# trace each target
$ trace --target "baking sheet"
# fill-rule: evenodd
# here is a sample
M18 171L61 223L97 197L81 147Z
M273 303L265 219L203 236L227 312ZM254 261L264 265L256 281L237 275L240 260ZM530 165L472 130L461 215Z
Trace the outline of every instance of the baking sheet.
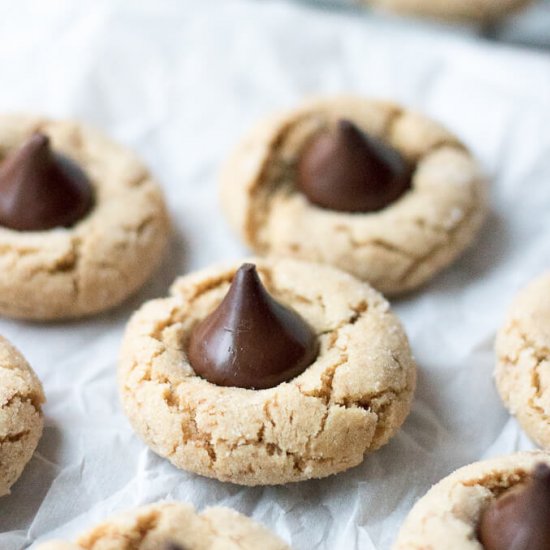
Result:
M296 549L389 549L400 525L415 499L454 468L478 459L532 446L501 406L492 382L494 334L516 289L550 265L550 56L540 53L495 46L417 23L349 12L333 12L281 1L131 1L99 0L92 2L21 0L16 3L3 1L0 28L0 110L41 112L58 117L76 117L101 128L138 151L156 174L166 193L176 230L170 253L161 270L141 292L115 311L81 322L37 324L0 320L0 331L24 352L43 382L47 396L45 432L37 451L11 495L0 500L0 548L16 550L53 537L71 537L116 511L166 498L190 501L200 508L214 504L232 507L270 526ZM165 294L175 275L246 253L222 219L216 193L218 166L243 131L262 115L297 103L306 95L341 91L396 100L443 121L473 149L491 180L491 214L474 249L420 292L394 304L407 329L421 373L413 411L399 435L355 469L327 479L277 487L240 488L179 471L152 453L135 437L120 409L115 384L116 359L125 322L142 301Z

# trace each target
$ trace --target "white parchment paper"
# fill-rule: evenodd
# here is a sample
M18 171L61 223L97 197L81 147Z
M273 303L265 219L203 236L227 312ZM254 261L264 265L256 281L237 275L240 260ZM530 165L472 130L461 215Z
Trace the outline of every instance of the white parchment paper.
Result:
M550 264L550 55L492 45L422 24L346 11L336 12L280 1L121 1L22 0L0 2L0 110L41 112L58 117L76 117L101 128L138 151L150 166L165 190L176 229L171 251L159 274L136 296L115 311L85 321L42 325L1 320L0 331L22 350L43 381L47 396L45 432L37 451L10 496L0 499L0 549L17 550L53 537L71 537L116 511L166 498L190 501L200 508L214 504L232 507L268 525L297 549L389 549L408 510L430 485L461 465L485 457L532 447L502 407L492 383L493 340L506 308L518 288ZM407 329L421 373L413 411L399 435L355 469L327 479L271 488L242 488L181 472L149 451L133 433L120 408L115 385L116 360L125 321L144 300L163 295L177 274L246 253L223 221L215 189L219 165L244 130L265 113L296 104L306 95L344 91L396 100L443 121L474 150L491 179L492 211L478 242L462 259L421 291L394 304Z

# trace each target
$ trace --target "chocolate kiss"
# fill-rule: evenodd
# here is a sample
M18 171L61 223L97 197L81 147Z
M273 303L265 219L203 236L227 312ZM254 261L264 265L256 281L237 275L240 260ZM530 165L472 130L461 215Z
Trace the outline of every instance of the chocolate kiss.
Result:
M272 387L293 378L305 370L316 358L318 347L317 339L312 330L297 313L276 301L267 291L260 280L254 264L243 264L236 273L228 292L220 305L192 331L188 352L188 358L195 372L212 383L222 386L233 386L251 389L263 389Z
M486 550L550 550L550 467L544 464L538 464L530 480L505 492L494 501L482 515L479 527L478 536Z
M297 186L313 204L332 210L351 212L370 212L382 209L398 199L411 185L411 169L398 152L380 140L364 133L348 120L340 120L335 131L321 133L310 141L302 155L297 168Z
M20 147L9 154L0 166L0 225L19 231L39 231L59 227L71 226L87 214L93 203L93 191L88 179L82 170L71 160L52 151L49 138L41 133L35 133Z

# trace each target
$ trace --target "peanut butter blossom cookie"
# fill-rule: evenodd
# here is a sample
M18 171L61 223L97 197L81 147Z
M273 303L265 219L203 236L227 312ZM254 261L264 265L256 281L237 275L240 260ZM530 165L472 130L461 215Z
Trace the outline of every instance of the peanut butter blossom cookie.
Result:
M498 334L496 344L497 363L495 373L496 384L504 404L517 419L529 436L540 446L550 450L550 273L547 273L534 281L518 295L509 312L505 323Z
M432 17L451 20L474 21L489 21L503 18L530 4L532 0L360 0L365 4L370 4L383 9L406 14Z
M458 470L434 486L414 507L401 530L394 550L440 550L444 549L455 550L548 550L550 546L550 454L541 452L517 454L472 464Z
M124 409L136 431L155 452L169 459L177 467L210 477L245 485L277 484L327 476L360 464L366 454L384 445L401 425L409 411L415 384L416 370L404 331L382 296L366 284L335 268L289 259L263 259L251 264L216 267L185 276L174 283L170 297L146 303L132 318L126 330L119 369L119 386Z
M11 317L42 320L78 317L98 312L118 304L142 285L157 265L165 248L169 231L168 218L160 190L142 164L132 153L95 131L76 122L50 120L26 116L0 116L0 314Z
M288 256L331 264L369 282L384 294L393 295L418 287L454 260L472 242L480 227L486 210L484 183L474 159L457 138L433 121L393 104L350 97L340 97L308 102L298 109L263 121L240 143L222 171L221 180L222 203L231 223L252 249L261 254Z
M220 507L210 508L198 514L190 505L173 502L150 505L124 513L109 519L79 537L75 543L56 541L46 543L38 546L37 550L259 550L290 550L286 544L265 528L246 517L230 509Z
M20 476L25 466L32 457L43 431L43 416L41 407L45 400L41 384L35 374L22 355L4 338L0 337L0 497L10 493L10 488Z

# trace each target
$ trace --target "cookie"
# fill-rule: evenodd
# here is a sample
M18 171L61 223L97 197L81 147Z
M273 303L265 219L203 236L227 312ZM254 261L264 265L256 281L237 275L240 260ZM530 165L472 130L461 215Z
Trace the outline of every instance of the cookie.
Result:
M399 534L394 550L439 550L443 548L451 550L479 550L482 546L478 538L478 529L484 513L500 495L526 481L540 464L550 465L550 453L540 452L525 452L475 463L459 469L438 483L423 497L416 503L406 520ZM518 548L532 548L532 546L518 546Z
M252 390L246 379L241 388L219 385L197 375L189 360L190 341L205 319L221 311L237 281L236 273L247 271L246 265L217 266L182 277L173 284L170 297L149 302L134 314L126 330L119 367L119 388L124 409L137 433L158 454L169 459L176 467L209 477L244 485L278 484L328 476L358 465L366 454L384 445L400 427L409 412L416 379L416 369L404 331L383 297L368 285L332 267L289 259L258 259L255 264L265 290L280 304L279 318L286 318L289 309L300 318L291 322L308 324L316 337L314 360L298 375L285 364L269 374L289 373L295 378L275 378L276 386ZM273 349L280 349L267 334L281 328L276 322L264 332L266 361L273 367ZM226 333L257 331L243 318L240 327L229 326ZM221 356L236 343L247 340L228 340L219 347ZM307 332L304 328L304 351L309 353ZM300 362L305 355L299 352L294 359ZM258 358L257 368L262 369L263 362Z
M221 507L209 508L198 514L191 505L173 502L165 502L142 507L110 518L78 538L75 543L56 541L39 545L37 550L126 550L130 549L135 550L258 550L290 550L287 545L267 529L233 510Z
M0 260L0 315L17 318L41 320L81 317L105 310L118 304L144 284L158 264L165 249L169 233L169 223L161 191L139 159L131 152L92 129L77 122L50 120L37 116L0 116Z
M479 230L486 211L485 187L476 162L458 139L438 124L423 116L391 103L352 97L335 97L307 102L296 110L274 116L261 122L237 147L221 172L221 200L230 223L253 250L262 255L284 256L330 264L367 281L386 295L395 295L418 287L452 262L472 241ZM408 176L403 162L411 168ZM354 210L354 204L365 211ZM317 194L311 192L317 186Z
M33 455L43 431L43 416L41 407L45 400L41 384L37 377L22 355L4 338L0 336L0 497L10 493L10 487L17 481L26 465Z
M523 429L541 447L550 449L550 272L532 282L520 292L509 311L504 325L499 331L496 341L496 350L497 360L495 372L495 379L498 390L505 405L518 420Z
M386 10L408 15L423 16L448 20L483 22L493 21L506 17L530 4L532 0L471 0L467 1L461 0L362 0L362 2Z

